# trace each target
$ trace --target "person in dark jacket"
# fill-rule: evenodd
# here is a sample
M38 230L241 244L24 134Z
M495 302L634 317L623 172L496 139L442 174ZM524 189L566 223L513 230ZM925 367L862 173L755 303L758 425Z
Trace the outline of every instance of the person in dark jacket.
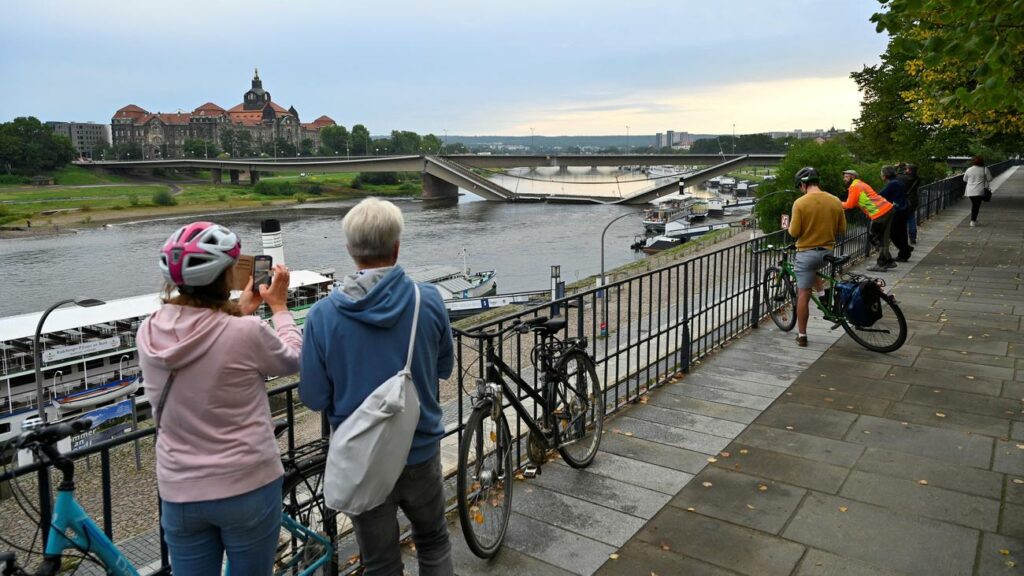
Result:
M415 307L414 282L397 263L400 239L404 223L401 211L392 203L369 197L350 210L342 222L349 252L358 270L344 278L338 288L311 308L305 322L299 391L302 402L311 409L325 413L333 430L346 420L375 389L405 366ZM420 576L448 576L453 574L450 539L444 513L445 503L439 443L444 433L439 395L439 379L447 379L453 371L453 341L447 312L436 286L420 284L421 303L411 370L420 405L420 417L405 468L384 504L352 518L366 576L399 575L403 573L397 512L400 507L412 525L412 536L416 547Z
M896 176L904 185L908 201L910 205L910 213L907 220L907 227L909 243L915 246L917 239L917 233L920 179L919 179L917 166L913 164L901 164L903 170Z
M913 248L909 245L907 227L907 222L911 212L910 206L904 185L897 177L896 167L887 165L882 168L881 176L886 185L879 191L880 195L893 204L894 210L893 223L891 233L891 240L898 250L896 260L902 262L908 261Z

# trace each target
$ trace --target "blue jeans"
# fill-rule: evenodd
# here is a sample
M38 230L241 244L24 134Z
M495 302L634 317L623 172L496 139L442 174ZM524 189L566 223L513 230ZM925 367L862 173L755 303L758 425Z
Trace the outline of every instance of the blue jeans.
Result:
M910 242L916 243L917 237L917 211L916 207L912 209L912 212L907 222L907 228Z
M402 576L403 566L399 545L399 525L397 519L397 511L400 506L412 525L412 536L416 547L420 576L451 576L453 572L449 535L444 513L445 503L439 451L436 455L422 463L405 467L391 493L382 505L352 518L364 568L364 576Z
M282 477L260 488L237 496L215 500L184 503L161 502L161 521L169 551L173 573L177 576L217 576L221 574L224 554L226 550L232 575L272 575L280 531L282 508Z

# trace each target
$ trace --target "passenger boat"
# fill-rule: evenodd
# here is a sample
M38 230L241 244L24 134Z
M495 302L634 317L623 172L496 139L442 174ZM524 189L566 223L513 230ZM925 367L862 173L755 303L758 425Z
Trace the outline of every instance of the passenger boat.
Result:
M141 383L140 375L134 375L92 388L54 398L51 403L60 413L95 406L125 396L133 395L138 389Z

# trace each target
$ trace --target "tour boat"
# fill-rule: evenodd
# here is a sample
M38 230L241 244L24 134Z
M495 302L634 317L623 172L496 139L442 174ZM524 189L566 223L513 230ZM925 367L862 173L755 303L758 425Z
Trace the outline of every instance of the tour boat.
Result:
M95 406L116 399L134 394L138 389L141 383L140 377L135 375L92 388L54 398L51 403L60 413Z

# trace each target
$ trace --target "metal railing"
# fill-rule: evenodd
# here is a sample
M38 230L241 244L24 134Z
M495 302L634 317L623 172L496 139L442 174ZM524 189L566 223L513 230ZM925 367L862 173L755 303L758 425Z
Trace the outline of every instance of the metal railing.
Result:
M747 329L755 328L768 311L759 290L765 269L775 263L769 258L752 254L757 248L790 241L782 230L615 282L601 288L594 288L477 325L474 329L501 328L518 319L559 313L568 320L564 336L586 336L604 386L606 413L614 413L665 381ZM444 442L459 436L471 405L467 392L484 373L475 341L456 336L456 370L451 380L458 386L458 395L447 404L457 415L456 423L448 427ZM155 435L150 427L70 453L76 461L98 453L101 457L103 530L114 539L110 468L110 450ZM963 176L956 176L921 187L918 215L922 222L953 204L963 194ZM533 335L515 334L496 348L502 359L523 376L524 380L537 386L539 377L529 361ZM835 248L836 254L864 257L870 252L869 223L858 211L848 216L848 231ZM47 525L51 506L50 477L47 468L37 463L0 474L0 485L28 474L37 474L39 487L39 508ZM267 392L289 421L285 451L295 451L295 383ZM511 424L518 439L528 430L517 416ZM1020 161L1009 161L989 167L994 176ZM166 549L161 537L161 567L169 567ZM522 452L516 452L517 464L522 464ZM336 574L339 566L331 564L331 574ZM534 415L539 417L539 407L533 405ZM531 407L524 393L519 398ZM331 535L333 540L346 534Z

